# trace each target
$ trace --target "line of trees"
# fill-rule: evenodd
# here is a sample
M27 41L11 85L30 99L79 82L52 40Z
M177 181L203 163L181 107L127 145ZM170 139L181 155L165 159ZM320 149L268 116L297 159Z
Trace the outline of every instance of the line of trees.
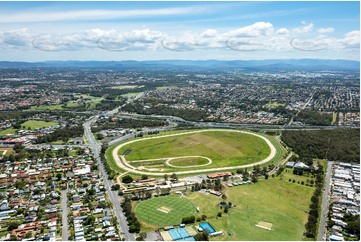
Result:
M224 189L224 186L222 184L220 179L212 180L208 179L206 180L202 180L202 182L200 183L195 183L191 188L191 190L192 192L201 190L202 189L211 189L216 191L220 191Z
M132 233L139 233L140 231L140 223L137 218L134 212L132 212L132 206L131 201L128 197L124 197L124 201L121 204L124 213L127 219L129 226L129 232Z
M309 213L308 220L305 226L306 230L305 235L307 238L311 238L315 239L317 235L317 225L319 216L319 212L321 204L321 198L323 185L324 181L323 179L324 175L323 168L321 164L318 164L319 168L316 172L315 182L316 186L315 192L311 198L310 210Z

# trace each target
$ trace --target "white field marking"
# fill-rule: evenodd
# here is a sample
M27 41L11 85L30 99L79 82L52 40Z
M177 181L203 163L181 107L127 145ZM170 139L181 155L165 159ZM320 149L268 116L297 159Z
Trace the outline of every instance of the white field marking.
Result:
M169 213L172 209L167 208L163 207L157 208L158 211L165 213Z
M268 162L274 158L277 152L277 151L273 144L268 139L261 135L245 131L237 130L229 130L209 129L205 129L207 130L202 130L172 134L145 138L133 140L120 144L113 150L112 155L115 161L116 165L122 169L138 174L152 175L157 176L162 176L165 174L170 175L174 173L177 174L187 174L207 172L220 171L234 169L244 168L248 167L252 167L256 165L260 165ZM168 173L152 172L146 172L137 170L136 167L129 164L123 155L118 156L119 149L129 144L145 140L176 136L204 132L208 132L210 131L233 132L237 132L256 136L264 140L267 144L270 147L271 151L268 157L260 161L251 164L236 166L225 167L204 169L185 171L181 171Z
M266 222L262 221L259 221L258 224L254 225L256 226L264 229L271 230L272 230L272 228L273 224L271 223Z
M271 228L264 226L256 224L255 226L261 228L269 230L273 230Z

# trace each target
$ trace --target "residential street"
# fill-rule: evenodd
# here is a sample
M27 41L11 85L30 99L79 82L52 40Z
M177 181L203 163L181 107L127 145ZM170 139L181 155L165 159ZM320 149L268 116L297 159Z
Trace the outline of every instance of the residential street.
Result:
M98 165L99 170L101 174L104 179L104 184L115 215L118 221L120 232L124 235L125 240L130 241L135 241L135 237L133 233L129 233L129 229L127 221L122 209L120 206L120 198L116 191L111 191L111 187L114 183L110 180L109 180L103 164L101 161L100 152L101 146L96 140L91 130L90 125L97 118L94 118L90 121L84 123L84 130L85 135L89 142L89 145L93 152Z
M68 241L69 235L69 234L68 227L69 229L68 220L68 208L67 210L68 203L67 194L67 190L62 190L61 193L62 203L61 201L62 217L62 240L64 241Z
M317 238L318 241L325 241L326 239L326 234L325 236L326 228L327 215L328 209L329 203L328 203L330 188L331 183L332 167L333 163L332 161L328 161L326 174L325 179L325 189L323 195L321 208L322 208L321 218L319 228L319 232Z

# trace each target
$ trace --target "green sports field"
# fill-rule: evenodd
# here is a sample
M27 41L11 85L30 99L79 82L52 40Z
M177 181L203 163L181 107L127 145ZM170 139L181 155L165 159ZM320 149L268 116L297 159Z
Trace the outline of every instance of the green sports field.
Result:
M152 227L159 227L175 225L180 223L183 217L190 216L195 214L196 210L195 206L189 201L185 198L183 198L178 195L173 195L171 196L157 197L138 203L135 208L135 213L138 219L142 222L143 226Z
M169 137L165 137L156 139L144 140L126 145L120 149L118 154L122 155L126 150L130 149L132 151L124 157L130 162L140 160L157 159L184 156L203 156L211 159L213 163L203 168L223 167L250 164L265 159L270 153L270 148L264 140L251 134L220 130L218 131L208 131L197 133L192 133ZM180 167L194 164L202 164L206 161L199 159L195 160L179 159L170 162ZM139 163L132 163L132 165L142 165ZM181 164L183 160L186 164Z
M199 192L187 194L187 199L200 208L199 216L203 214L207 215L207 220L217 231L221 230L225 232L225 236L218 236L211 239L214 240L260 241L271 240L286 240L290 241L297 240L303 240L304 225L307 221L310 201L314 188L293 183L283 180L277 177L259 181L255 184L245 185L230 188L226 187L225 192L227 197L226 201L231 203L237 206L230 208L227 215L218 206L222 199L213 195L208 195ZM272 230L263 229L255 226L260 220L272 224ZM222 212L222 218L217 217L217 212ZM230 237L227 232L233 232Z
M21 127L25 129L29 129L33 130L33 129L49 127L58 124L54 122L48 122L36 120L29 120L21 124Z

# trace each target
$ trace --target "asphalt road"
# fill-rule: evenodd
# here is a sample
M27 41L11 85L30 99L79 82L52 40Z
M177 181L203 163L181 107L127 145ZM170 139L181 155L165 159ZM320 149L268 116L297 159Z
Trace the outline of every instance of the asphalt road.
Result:
M68 203L67 194L67 190L62 190L61 193L62 203L61 201L62 217L62 241L67 241L69 240L68 238L69 234L68 227L69 229L68 220L68 209L67 207Z
M89 145L93 152L95 158L98 164L99 171L104 179L103 183L104 183L109 199L112 205L113 211L117 219L120 231L125 239L125 240L130 241L135 241L135 237L133 233L129 233L129 227L126 218L120 205L120 198L116 191L111 191L111 187L114 183L110 180L109 180L100 156L101 145L98 143L93 134L90 127L91 123L96 120L96 116L93 119L83 124L85 136L88 138Z
M329 161L327 165L327 169L325 179L325 187L322 200L322 207L321 218L318 233L317 241L325 241L326 239L326 233L325 235L326 229L327 215L329 204L329 196L331 181L332 172L332 168L333 162L331 161Z

